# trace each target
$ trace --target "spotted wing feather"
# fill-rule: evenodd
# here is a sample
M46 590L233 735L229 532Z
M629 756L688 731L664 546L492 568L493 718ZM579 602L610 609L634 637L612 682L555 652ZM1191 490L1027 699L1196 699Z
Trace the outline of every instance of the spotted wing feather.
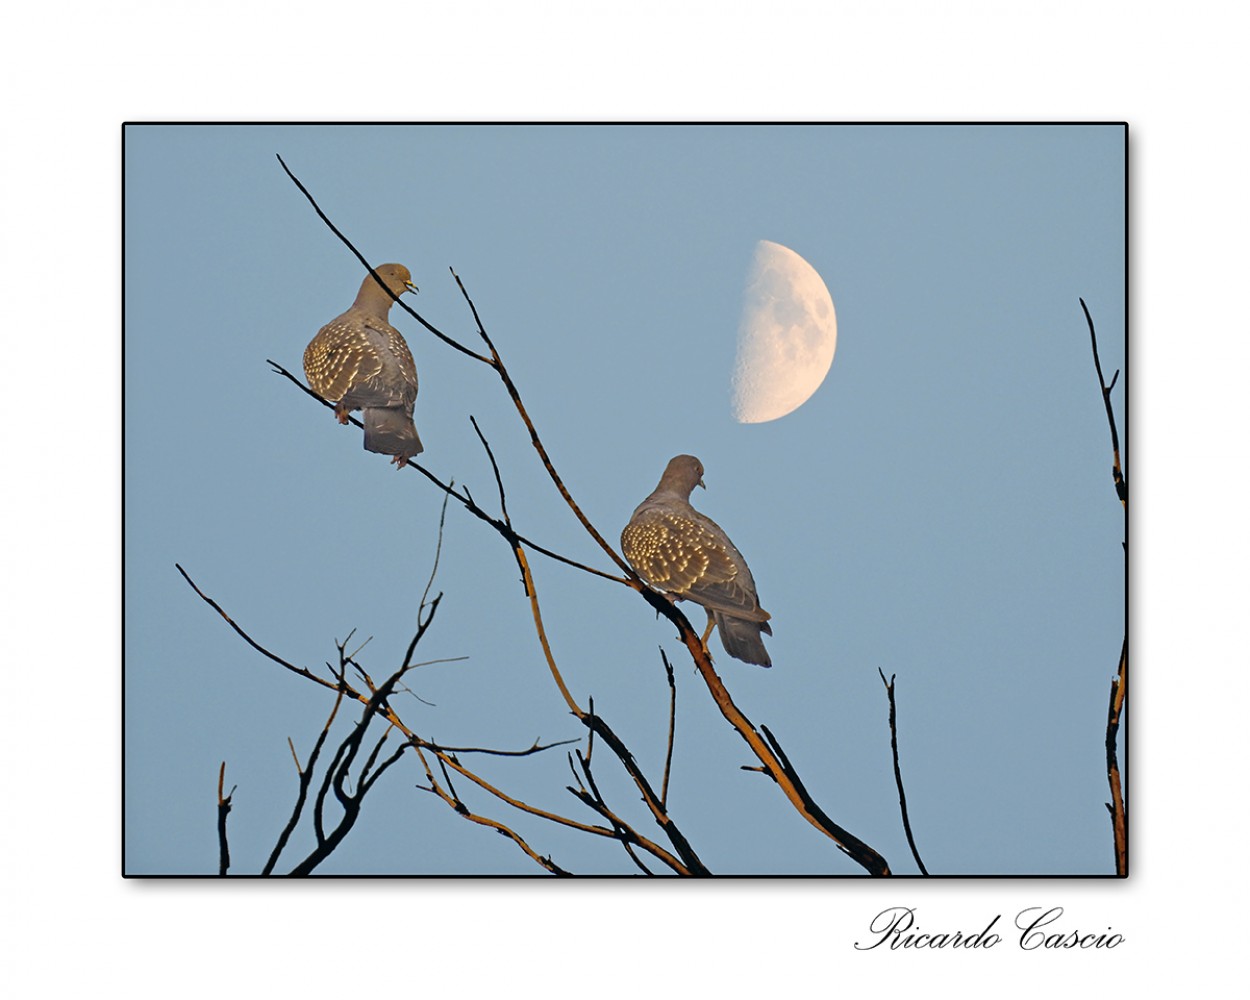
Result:
M752 580L744 560L721 530L701 516L692 517L668 512L652 511L636 515L622 533L622 548L626 557L652 586L693 600L708 608L757 622L766 622L771 616L759 607Z

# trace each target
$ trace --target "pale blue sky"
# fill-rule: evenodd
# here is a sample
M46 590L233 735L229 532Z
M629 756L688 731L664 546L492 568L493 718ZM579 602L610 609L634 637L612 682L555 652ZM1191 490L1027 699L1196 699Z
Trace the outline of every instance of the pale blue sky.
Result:
M1123 634L1122 515L1111 488L1109 441L1078 296L1095 315L1107 375L1124 364L1124 135L1122 127L138 127L126 130L126 861L130 873L215 872L214 794L220 760L236 790L230 828L236 872L259 870L296 791L288 735L305 756L329 706L325 693L255 655L180 580L177 561L257 639L287 659L316 668L351 629L374 638L361 657L376 676L403 655L433 553L440 496L413 472L397 473L263 363L270 356L294 371L315 329L349 305L363 273L278 167L278 152L370 260L407 263L422 293L410 303L437 326L469 343L473 325L446 268L463 277L562 474L597 527L612 541L673 453L696 453L708 471L695 503L726 528L747 557L774 625L771 672L718 656L719 670L747 715L775 732L819 802L902 873L915 871L899 821L879 667L898 676L901 757L915 835L930 872L946 874L1105 874L1112 865L1102 748L1107 693ZM670 807L711 868L721 874L859 874L857 869L785 804L714 709L671 634L635 595L533 556L543 608L566 679L613 724L658 781L667 715L661 643L678 664L678 731ZM470 658L419 672L406 718L422 734L449 743L514 747L580 735L544 669L512 558L499 538L451 507L437 586L447 593L423 656ZM474 414L496 448L519 531L572 556L609 569L551 489L496 379L397 314L422 376L416 414L430 470L492 498L490 471L467 418ZM800 409L777 422L743 427L731 420L728 389L745 269L760 238L794 248L824 276L838 310L838 353L824 386ZM498 834L467 824L426 792L415 761L390 770L325 873L541 873ZM579 873L632 873L622 851L534 822L482 797L471 804L522 830L536 849ZM542 757L481 763L493 781L550 808L580 816L559 750ZM604 758L598 770L612 799L642 824L641 811Z

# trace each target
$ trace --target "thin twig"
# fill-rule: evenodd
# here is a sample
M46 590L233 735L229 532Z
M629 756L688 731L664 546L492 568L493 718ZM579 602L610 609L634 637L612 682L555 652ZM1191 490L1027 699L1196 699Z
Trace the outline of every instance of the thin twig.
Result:
M665 652L661 646L660 653L665 669L670 692L668 735L660 799L662 807L667 809L667 799L674 744L675 724L676 691L674 670Z
M492 449L488 441L474 417L470 415L472 425L488 457L497 486L501 512L506 530L504 537L509 543L515 558L517 547L516 536L507 507L506 494L499 468ZM518 569L523 571L518 558Z
M887 682L883 672L879 667L879 673L887 691L889 707L889 723L894 772L898 791L902 820L909 846L921 873L926 876L929 874L919 854L911 828L900 766L897 736L895 686L895 674Z
M420 621L420 613L427 605L427 599L437 573L440 561L444 535L446 511L451 494L446 492L441 505L436 547L431 573L421 597L418 607L418 621ZM411 657L411 650L405 660L406 663ZM449 482L449 486L454 488L454 480ZM415 647L416 639L414 639L410 650Z
M368 783L374 774L373 769L376 765L377 760L391 732L391 727L388 727L376 742L374 747L362 766L358 776L358 781L362 786Z
M1113 387L1120 373L1117 369L1110 384L1106 383L1101 366L1094 324L1088 308L1083 298L1079 299L1090 333L1094 362L1109 424L1113 451L1113 481L1117 495L1123 506L1127 505L1128 491L1127 482L1122 473L1118 432L1110 397Z
M426 740L422 740L420 745L433 751L444 753L476 753L488 755L508 757L520 757L527 756L560 746L579 742L578 738L562 740L547 744L542 744L536 739L531 747L521 750L500 750L477 747L456 747L439 744Z

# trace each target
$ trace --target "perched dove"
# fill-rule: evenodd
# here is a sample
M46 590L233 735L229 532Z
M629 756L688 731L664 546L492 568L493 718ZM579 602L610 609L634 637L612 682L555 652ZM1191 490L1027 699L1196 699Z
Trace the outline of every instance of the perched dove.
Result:
M760 607L754 581L742 555L719 525L692 507L688 499L695 485L702 486L703 465L691 455L678 455L669 462L655 490L638 506L621 535L622 553L647 584L678 599L687 599L702 605L708 613L708 626L702 638L705 645L713 624L717 626L723 647L730 656L748 663L772 666L760 633L772 634L769 614Z
M394 300L372 275L367 275L351 308L322 328L305 349L303 362L310 388L334 405L339 423L347 424L349 411L363 409L364 447L369 451L390 455L396 467L403 467L409 458L424 451L412 417L419 381L413 357L402 335L386 320ZM392 263L376 267L376 273L396 295L417 290L406 267Z

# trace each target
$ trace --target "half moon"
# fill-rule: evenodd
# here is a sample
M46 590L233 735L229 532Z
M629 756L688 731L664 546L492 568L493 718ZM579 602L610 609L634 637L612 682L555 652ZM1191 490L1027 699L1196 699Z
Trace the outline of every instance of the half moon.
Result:
M762 240L757 244L748 275L738 336L737 352L731 387L733 416L739 423L757 423L775 420L797 409L820 387L831 366L836 346L836 316L831 295L817 271L800 255L780 244Z

